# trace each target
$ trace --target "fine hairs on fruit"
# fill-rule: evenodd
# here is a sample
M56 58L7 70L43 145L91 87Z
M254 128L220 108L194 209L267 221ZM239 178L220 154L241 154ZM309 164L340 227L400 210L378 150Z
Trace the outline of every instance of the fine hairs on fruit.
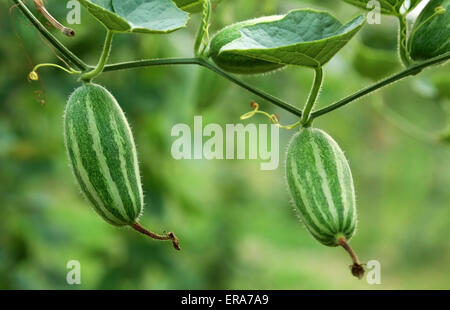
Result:
M295 134L289 144L286 159L286 178L288 189L301 221L314 238L324 245L332 247L341 246L349 253L353 261L352 274L361 279L364 274L364 270L358 258L351 248L348 243L356 231L357 219L355 192L351 171L347 160L343 152L335 141L322 130L310 127L305 127Z
M180 250L178 239L171 231L165 235L159 235L147 230L140 225L138 220L143 211L143 195L136 148L131 130L123 112L112 94L102 86L90 83L86 83L75 90L69 98L65 111L64 122L64 134L66 147L74 175L84 195L91 204L94 210L107 222L115 226L129 226L137 231L154 239L172 241L174 248Z

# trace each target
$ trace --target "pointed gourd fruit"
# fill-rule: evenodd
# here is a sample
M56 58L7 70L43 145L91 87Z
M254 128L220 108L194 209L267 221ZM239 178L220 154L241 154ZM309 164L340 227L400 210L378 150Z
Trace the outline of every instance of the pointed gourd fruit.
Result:
M121 108L111 93L102 86L88 83L76 89L69 98L65 111L64 124L64 132L66 148L75 177L83 193L94 209L105 221L115 226L130 226L140 232L156 239L173 241L174 245L178 246L175 235L160 236L147 231L139 225L138 220L143 211L143 194L135 144L130 127Z
M310 127L301 129L292 139L288 148L286 162L286 176L288 187L294 203L299 212L300 218L307 229L316 240L327 246L343 246L352 256L354 263L352 267L354 276L360 277L362 266L347 243L355 233L357 221L355 193L351 171L347 160L343 152L335 141L322 130Z

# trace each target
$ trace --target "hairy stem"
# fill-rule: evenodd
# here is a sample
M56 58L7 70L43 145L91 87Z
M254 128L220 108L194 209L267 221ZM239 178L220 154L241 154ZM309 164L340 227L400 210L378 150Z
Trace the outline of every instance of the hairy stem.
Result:
M383 87L410 76L416 75L424 69L433 65L439 64L444 62L450 59L450 52L433 58L411 66L404 70L373 85L363 89L337 102L315 112L311 113L311 120L331 112L348 104Z
M88 65L79 58L74 54L54 36L48 31L45 27L33 14L22 1L18 0L13 0L25 16L33 25L48 41L58 52L64 59L66 61L70 63L74 66L78 68L79 70L84 71L88 69Z
M302 111L291 105L279 99L274 96L262 91L255 88L243 82L224 71L219 68L208 61L203 59L199 59L199 65L200 65L208 69L225 78L244 89L272 103L281 108L294 114L295 115L300 116L302 115Z
M351 267L352 274L356 277L360 279L364 276L364 269L358 258L356 254L350 246L347 241L345 237L339 237L338 240L338 244L344 248L349 254L353 262L353 264Z
M211 5L210 0L202 0L203 9L201 23L198 30L195 41L194 46L194 50L195 56L199 56L203 55L205 49L208 45L209 41L209 36L208 31L211 14Z
M105 65L110 53L112 44L113 32L109 30L107 30L107 32L104 45L103 50L98 63L95 69L82 75L81 79L86 82L89 82L103 72Z
M301 117L300 123L304 126L308 124L310 120L310 115L313 108L315 104L323 82L323 72L322 67L318 67L320 68L315 68L315 76L311 91L304 109L302 119Z
M136 222L135 224L131 225L132 228L137 231L151 238L156 240L167 241L172 241L173 246L177 251L181 250L180 246L179 245L179 241L173 232L166 233L168 234L166 235L160 235L152 232L146 229Z
M399 46L399 54L402 64L407 68L411 65L412 61L409 55L409 52L407 48L408 28L408 23L405 15L398 14L397 16L399 23L399 40L398 38Z
M295 107L273 96L255 88L243 82L222 70L210 62L202 58L170 58L168 59L154 59L134 61L108 65L105 66L104 71L103 72L145 67L169 65L197 65L202 66L229 80L235 84L285 110L300 117L302 116L302 111Z

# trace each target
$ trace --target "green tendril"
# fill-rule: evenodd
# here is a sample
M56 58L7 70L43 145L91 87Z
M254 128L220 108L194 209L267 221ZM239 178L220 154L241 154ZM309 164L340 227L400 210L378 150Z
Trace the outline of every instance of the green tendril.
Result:
M242 120L250 119L251 118L257 114L261 114L265 116L274 124L280 128L288 130L291 130L299 125L300 125L300 121L297 122L291 125L281 125L279 122L279 118L280 117L275 114L270 114L264 111L259 110L259 105L255 102L251 102L250 107L254 109L253 110L244 114L239 118Z
M52 67L57 68L64 71L69 74L73 75L74 74L80 74L83 72L70 68L68 69L56 64L50 63L43 63L35 66L28 76L30 80L36 81L39 80L39 76L37 72L38 69L42 67Z

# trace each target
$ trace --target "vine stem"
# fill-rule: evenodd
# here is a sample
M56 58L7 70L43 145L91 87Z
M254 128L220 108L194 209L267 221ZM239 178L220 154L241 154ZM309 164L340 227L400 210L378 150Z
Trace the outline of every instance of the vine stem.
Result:
M133 227L132 228L140 233L150 237L151 238L156 240L167 241L172 241L173 246L176 250L180 251L181 249L179 245L179 241L178 239L173 232L166 233L168 234L166 235L160 235L152 232L148 230L143 227L137 222L134 224L129 226Z
M180 58L178 59L156 59L126 62L118 64L106 66L104 67L104 71L108 71L121 70L141 67L169 65L185 64L193 64L203 66L227 79L237 85L260 97L297 116L301 117L302 111L291 105L271 95L257 89L237 79L210 63L206 60L201 58ZM23 3L21 0L13 0L33 25L61 55L65 60L84 72L93 68L85 63L54 37Z
M210 62L200 57L194 58L177 58L155 59L133 61L107 65L106 65L103 72L129 69L146 67L170 65L198 65L206 68L227 79L233 83L244 89L291 113L300 117L302 116L302 111L299 109L285 102L280 99L265 92L257 89L243 82L219 68Z
M95 69L86 73L82 75L81 79L85 82L89 82L103 72L105 65L110 53L112 44L113 32L109 30L107 30L105 41L103 48L103 50L98 63Z
M356 254L350 246L347 241L345 237L339 237L338 240L338 244L344 248L350 256L353 262L353 264L351 267L351 271L354 276L360 279L364 276L365 271Z
M85 63L73 53L54 36L48 31L45 27L34 15L28 8L21 0L13 0L17 6L22 12L25 16L33 25L48 41L59 53L63 57L65 61L69 62L80 70L83 71L87 70L90 67Z
M424 69L430 66L438 64L445 62L450 59L450 51L444 54L422 62L411 66L408 68L390 77L386 78L375 84L361 90L324 108L314 112L311 115L311 119L314 119L320 116L324 115L348 104L383 87L405 78L411 76L415 75L419 73Z
M323 82L323 71L322 67L317 67L319 68L315 68L315 75L313 85L303 112L300 122L303 126L307 126L310 120L310 115L313 108L315 104Z
M408 23L405 15L399 14L397 16L399 23L399 37L398 41L399 47L399 54L402 64L407 68L411 65L412 61L410 57L409 52L407 49L408 27Z
M271 95L256 89L235 78L212 64L207 60L200 58L181 58L179 59L157 59L127 62L106 66L103 71L110 71L127 69L141 67L163 65L190 64L200 65L207 68L243 88L293 114L302 118L302 111L295 107ZM383 87L402 79L419 73L424 69L431 66L448 61L450 58L450 51L444 54L410 66L404 70L375 84L361 90L326 107L311 113L310 122L316 118L326 114L375 91ZM20 0L13 0L27 18L33 25L63 57L67 61L71 63L80 70L84 72L92 68L85 63L61 43L49 32Z

